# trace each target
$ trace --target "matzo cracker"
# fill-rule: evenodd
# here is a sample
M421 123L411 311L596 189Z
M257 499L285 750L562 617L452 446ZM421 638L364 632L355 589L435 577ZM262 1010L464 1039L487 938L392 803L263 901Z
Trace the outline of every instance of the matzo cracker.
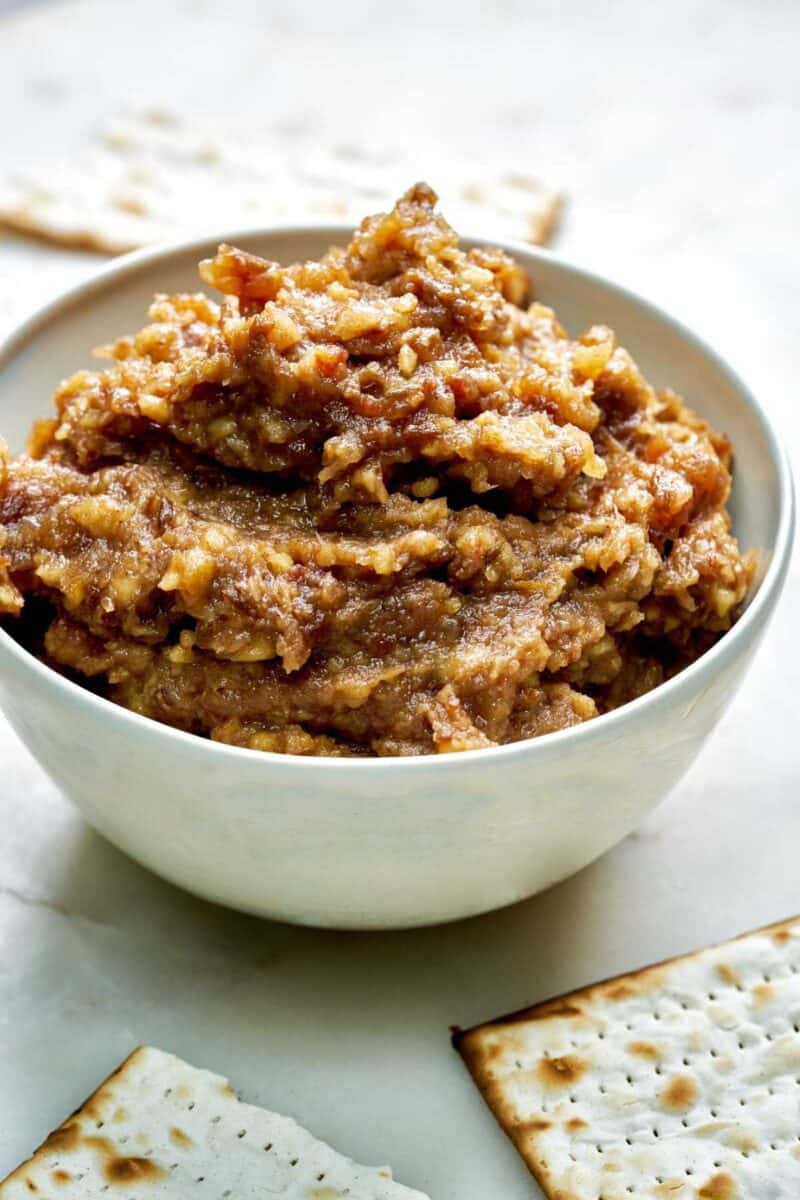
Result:
M65 245L117 253L156 242L205 233L316 220L358 222L365 211L389 206L411 178L432 175L451 219L468 231L489 225L494 237L546 244L558 223L561 199L532 176L498 163L483 163L480 183L476 182L474 163L438 151L336 147L318 139L280 134L262 125L225 119L199 121L156 109L127 114L104 127L73 157L18 168L0 177L0 224Z
M0 1200L82 1200L121 1197L125 1200L167 1200L201 1193L211 1199L250 1200L278 1197L291 1200L427 1200L422 1194L393 1182L389 1169L362 1167L322 1143L290 1119L240 1102L225 1079L156 1049L144 1047L135 1051L83 1106L48 1137L41 1147L0 1185Z
M796 1200L800 1195L800 917L721 945L580 990L457 1035L456 1044L495 1115L550 1200Z

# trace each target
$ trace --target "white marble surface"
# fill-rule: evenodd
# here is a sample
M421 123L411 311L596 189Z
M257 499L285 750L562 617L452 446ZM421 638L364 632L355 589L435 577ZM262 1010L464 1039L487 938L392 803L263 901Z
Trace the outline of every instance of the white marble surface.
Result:
M794 567L783 605L743 690L689 777L637 833L580 876L513 910L448 928L393 935L335 935L264 924L196 902L146 874L89 831L0 723L0 1175L13 1166L136 1042L150 1041L231 1076L248 1099L291 1113L349 1154L394 1165L397 1176L442 1200L523 1199L537 1192L489 1116L448 1043L448 1029L797 911L800 772L797 741L799 579ZM793 0L681 0L669 5L513 2L424 5L226 3L79 0L0 22L0 167L75 145L105 112L141 98L211 112L249 104L291 132L307 127L345 142L376 146L386 137L429 146L438 139L488 155L501 152L567 190L572 203L557 249L648 294L706 335L745 375L780 423L794 459L799 452L796 333L800 304L796 219L800 198L797 48L800 12ZM0 236L0 324L36 302L39 294L92 268L92 259Z

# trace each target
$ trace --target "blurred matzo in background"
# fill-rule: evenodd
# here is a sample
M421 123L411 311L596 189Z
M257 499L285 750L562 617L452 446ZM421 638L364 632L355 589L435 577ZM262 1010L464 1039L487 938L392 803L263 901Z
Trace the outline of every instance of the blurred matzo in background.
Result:
M0 180L0 224L59 244L115 254L165 240L272 225L316 220L357 222L365 211L391 206L394 198L416 178L431 178L454 225L467 231L485 226L487 216L496 239L548 243L558 223L562 200L520 164L449 159L446 152L411 152L390 147L329 146L302 134L290 139L261 123L220 118L188 119L163 108L149 107L121 116L102 127L75 157L46 161L11 171Z

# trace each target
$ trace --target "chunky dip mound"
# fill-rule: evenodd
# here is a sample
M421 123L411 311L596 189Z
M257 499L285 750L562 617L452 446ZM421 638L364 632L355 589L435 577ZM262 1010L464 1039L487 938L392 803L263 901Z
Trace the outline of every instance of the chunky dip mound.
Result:
M643 694L697 658L735 622L754 570L730 531L731 444L670 391L655 391L607 327L594 326L573 341L548 307L528 302L529 280L514 261L499 249L462 250L426 185L417 185L389 213L366 219L346 249L332 249L321 261L282 266L226 245L199 272L221 301L199 294L156 297L143 330L108 347L109 367L77 373L55 393L56 416L33 430L28 455L0 461L0 606L20 638L51 666L136 712L193 733L253 749L316 755L395 755L470 750L533 737L583 722Z

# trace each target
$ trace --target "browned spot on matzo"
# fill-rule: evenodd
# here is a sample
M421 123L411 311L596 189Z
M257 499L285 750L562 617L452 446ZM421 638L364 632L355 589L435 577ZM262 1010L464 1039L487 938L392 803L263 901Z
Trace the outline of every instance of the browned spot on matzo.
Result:
M679 1075L671 1079L659 1098L661 1103L664 1107L678 1111L682 1111L692 1106L696 1098L697 1090L695 1083L689 1076Z
M109 1138L92 1134L93 1135L84 1136L81 1144L85 1148L100 1156L109 1157L115 1155L115 1149L114 1142Z
M583 1129L588 1128L587 1122L578 1116L568 1119L565 1125L566 1129L571 1133L576 1133Z
M624 1000L636 995L636 989L629 984L625 983L609 989L607 993L609 999L616 1001Z
M656 1185L654 1191L655 1200L688 1200L688 1181L681 1178L673 1178L664 1180Z
M513 1052L513 1048L503 1042L498 1042L490 1045L486 1048L486 1059L487 1063L492 1063L497 1062Z
M740 984L739 976L726 962L720 962L716 967L717 974L724 983L736 986Z
M734 1200L737 1195L736 1184L729 1174L719 1173L708 1180L700 1189L698 1193L699 1200Z
M557 1001L542 1005L540 1009L536 1012L534 1019L540 1019L560 1017L577 1017L581 1015L581 1010L576 1004Z
M760 1006L769 1003L774 997L775 992L772 985L768 983L759 983L753 989L752 993L754 1006Z
M583 1075L587 1068L586 1063L572 1054L558 1057L542 1057L536 1069L541 1080L547 1085L553 1087L566 1087L575 1082Z
M153 1183L166 1177L166 1171L159 1164L147 1158L136 1156L125 1156L108 1159L103 1165L103 1175L109 1184Z
M184 1148L190 1148L193 1144L192 1139L181 1129L173 1126L170 1130L170 1140L177 1146Z
M72 1177L70 1174L62 1169L58 1168L53 1170L52 1174L52 1178L55 1183L60 1184L70 1183Z
M567 1017L577 1018L581 1016L581 1008L568 998L561 1000L548 1001L534 1007L523 1009L510 1014L502 1020L502 1026L505 1040L509 1037L508 1031L512 1025L518 1023L523 1024L533 1020L542 1021ZM465 1032L458 1030L453 1035L454 1042L466 1036ZM491 1022L484 1027L488 1030L491 1026Z
M541 1132L551 1127L551 1122L542 1118L519 1122L517 1129L520 1134Z
M629 1043L627 1049L631 1054L653 1061L657 1061L661 1056L661 1052L658 1046L654 1042L640 1040Z
M42 1150L52 1153L69 1152L81 1143L81 1133L80 1126L75 1122L71 1120L49 1134L42 1146Z

